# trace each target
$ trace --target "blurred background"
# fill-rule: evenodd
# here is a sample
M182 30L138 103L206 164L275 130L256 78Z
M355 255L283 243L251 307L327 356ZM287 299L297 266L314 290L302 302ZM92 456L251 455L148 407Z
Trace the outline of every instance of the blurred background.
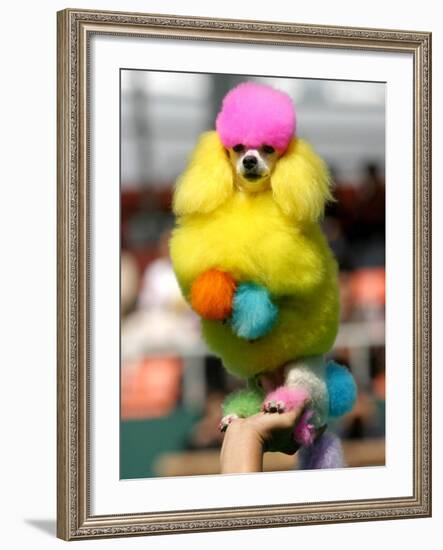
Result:
M228 375L200 338L198 319L181 297L168 255L168 239L175 220L170 210L174 182L183 169L200 133L212 128L223 97L230 88L245 80L268 83L290 94L296 105L298 135L307 139L327 162L333 175L336 202L328 207L324 222L324 230L340 265L341 323L339 334L330 356L350 368L358 383L358 399L354 410L331 426L343 439L348 466L384 465L385 402L385 87L382 83L270 78L123 70L121 76L121 389L120 479L218 473L218 456L222 438L217 427L221 417L221 404L226 394L241 386L241 382ZM264 470L286 470L296 467L297 458L277 453L266 453Z

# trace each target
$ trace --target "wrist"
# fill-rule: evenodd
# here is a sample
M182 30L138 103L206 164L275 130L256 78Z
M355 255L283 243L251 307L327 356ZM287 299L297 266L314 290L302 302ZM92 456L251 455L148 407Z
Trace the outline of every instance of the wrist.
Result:
M263 436L257 428L249 419L242 419L240 418L233 421L229 426L225 434L221 456L221 473L237 473L256 472L262 470L262 460L264 445L264 440Z

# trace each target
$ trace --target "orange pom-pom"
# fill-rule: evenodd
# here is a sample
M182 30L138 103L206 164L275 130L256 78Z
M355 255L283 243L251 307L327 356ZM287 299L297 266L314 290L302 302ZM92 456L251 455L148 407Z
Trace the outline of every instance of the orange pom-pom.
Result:
M230 274L216 269L211 269L201 274L194 282L191 289L191 304L193 309L201 316L206 319L215 320L222 320L230 316L232 309L232 303L236 285L235 281Z

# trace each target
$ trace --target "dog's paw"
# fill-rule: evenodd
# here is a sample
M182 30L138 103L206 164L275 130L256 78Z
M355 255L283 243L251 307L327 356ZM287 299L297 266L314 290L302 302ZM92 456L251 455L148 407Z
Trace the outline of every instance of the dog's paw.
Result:
M240 417L239 416L235 414L229 414L224 416L221 420L219 424L219 428L221 432L225 432L230 424L231 424L233 420L234 420Z
M269 333L276 323L278 316L278 309L272 302L267 289L254 283L243 283L238 286L233 299L232 319L231 322L233 331L239 337L251 341L257 340Z
M290 388L285 386L281 386L267 395L263 403L262 408L263 411L269 413L281 413L290 411L303 406L309 400L309 395L307 391L302 388Z
M268 400L263 403L262 407L262 411L264 412L271 413L282 413L287 411L286 406L286 404L282 401Z

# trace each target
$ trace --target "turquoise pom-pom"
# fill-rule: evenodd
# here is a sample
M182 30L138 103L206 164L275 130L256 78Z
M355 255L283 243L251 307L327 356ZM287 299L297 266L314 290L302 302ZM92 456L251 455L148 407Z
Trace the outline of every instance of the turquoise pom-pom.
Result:
M233 299L233 309L231 322L234 332L241 338L249 340L254 340L265 336L274 326L278 317L278 309L272 302L267 289L254 283L243 283L238 286Z
M347 368L331 360L326 367L326 380L329 396L329 416L334 417L339 417L351 411L355 403L357 394L357 387L353 376Z

